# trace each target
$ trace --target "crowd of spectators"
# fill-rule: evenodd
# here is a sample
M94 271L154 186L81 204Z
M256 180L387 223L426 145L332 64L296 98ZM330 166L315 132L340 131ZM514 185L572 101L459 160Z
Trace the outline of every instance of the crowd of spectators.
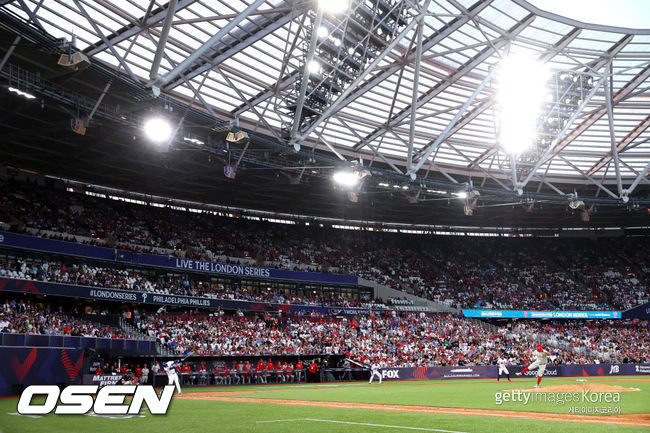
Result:
M216 314L212 315L138 315L134 319L141 331L177 353L224 355L289 355L342 354L358 363L367 364L377 362L387 367L445 366L494 364L499 356L505 354L514 364L526 364L531 360L535 344L542 341L552 354L551 360L560 363L582 363L620 361L641 362L650 359L650 342L648 322L636 323L623 322L612 325L602 322L520 322L491 329L480 323L450 314L400 313L392 311L381 315L358 316L346 318L328 317L291 317L279 319L270 317Z
M509 330L522 338L531 338L535 340L542 341L552 347L556 347L570 352L582 354L588 353L596 359L601 361L636 362L650 361L650 322L646 321L610 320L564 320L562 321L522 321L509 325ZM561 363L566 363L564 358Z
M110 338L133 338L136 336L127 332L118 327L114 327L74 317L65 313L61 307L53 308L49 303L43 307L28 300L12 300L6 299L0 308L0 333L5 333L39 335L59 335Z
M376 281L394 288L456 307L548 309L624 309L648 300L650 267L644 255L644 238L563 239L549 238L486 238L415 235L342 230L324 227L316 221L307 226L270 223L248 219L218 216L208 212L194 212L136 204L8 182L0 187L0 219L15 229L42 236L146 252L236 263L243 262L278 268L345 273ZM205 288L191 287L198 293ZM187 290L183 287L165 290Z
M81 263L65 264L60 262L38 260L27 258L16 258L12 259L0 259L0 277L80 285L125 290L141 291L165 294L205 297L216 299L228 299L288 305L328 306L346 308L371 308L375 309L386 308L382 303L375 301L369 294L357 300L344 295L318 292L313 291L307 296L286 295L269 287L259 288L255 291L239 287L226 288L222 283L214 283L208 277L204 280L171 276L166 273L157 273L153 270L147 271L132 269L127 270L109 267L94 266Z
M550 360L555 363L646 362L650 360L650 322L634 320L564 320L552 321L520 320L492 326L454 314L386 311L382 313L342 317L313 313L308 316L281 316L266 312L247 315L240 311L232 314L219 310L207 315L196 310L178 314L169 314L163 306L156 312L144 310L124 310L122 316L132 326L130 331L88 319L89 315L109 315L108 309L86 307L84 319L76 309L67 310L50 302L37 302L29 298L17 300L5 298L0 305L0 332L39 335L65 335L110 338L153 338L173 354L214 355L235 356L236 364L219 367L239 370L239 363L250 357L298 356L304 359L339 354L359 365L375 363L388 367L491 365L501 356L506 356L512 364L528 364L536 343L542 343L551 354ZM285 361L279 369L295 369Z

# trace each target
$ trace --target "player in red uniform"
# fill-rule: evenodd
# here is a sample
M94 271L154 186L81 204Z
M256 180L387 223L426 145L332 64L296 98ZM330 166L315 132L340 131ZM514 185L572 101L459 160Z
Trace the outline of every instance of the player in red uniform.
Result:
M295 366L295 377L297 382L301 382L302 380L304 366L300 360L298 360Z
M266 366L263 360L261 358L256 365L255 372L256 370L256 382L259 383L266 383L265 375L264 371Z
M271 381L273 377L272 373L274 369L274 366L271 360L272 359L269 359L266 365L266 373L265 375L267 383Z
M514 374L520 376L526 372L537 368L537 383L534 388L538 388L541 382L543 374L546 368L548 356L549 354L543 350L541 343L536 346L536 352L534 352L536 360L530 364L520 372Z

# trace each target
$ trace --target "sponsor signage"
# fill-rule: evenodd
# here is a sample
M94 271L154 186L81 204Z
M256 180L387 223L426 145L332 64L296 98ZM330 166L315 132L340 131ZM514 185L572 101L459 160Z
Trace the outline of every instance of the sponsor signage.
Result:
M23 386L61 383L70 384L81 384L83 375L82 371L84 363L84 350L39 347L25 348L0 346L0 396L14 395L20 393L17 389Z
M437 380L471 378L497 378L497 365L484 365L482 366L456 366L452 367L442 366L407 368L382 369L381 374L384 379L407 380ZM599 376L622 375L650 375L650 364L586 364L554 365L548 364L544 373L543 377ZM508 365L511 375L524 369L524 365L518 366ZM537 377L537 369L523 373L523 377Z
M515 318L538 319L621 319L623 314L619 311L556 311L550 310L546 311L524 310L488 310L462 309L464 317L483 318Z
M143 253L56 240L0 231L0 245L63 254L152 266L179 269L190 271L254 278L274 279L352 285L358 285L357 276L347 275L284 270L280 269L214 262Z
M382 378L385 379L400 379L399 373L399 369L385 369L381 371Z
M115 374L83 374L83 385L96 385L100 387L111 385L118 385L123 376Z
M143 292L83 286L39 281L0 278L0 291L20 292L112 301L164 305L169 305L185 307L219 308L235 310L239 309L251 311L276 311L280 310L286 313L315 312L326 314L342 314L351 315L376 313L378 314L386 310L353 308L264 303L258 302L173 295L158 294Z

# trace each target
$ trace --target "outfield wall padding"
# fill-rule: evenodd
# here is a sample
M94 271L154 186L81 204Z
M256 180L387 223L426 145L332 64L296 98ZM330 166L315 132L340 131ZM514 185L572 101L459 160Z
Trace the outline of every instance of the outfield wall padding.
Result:
M497 378L497 368L494 364L487 366L424 367L410 368L382 368L382 375L385 380L428 380ZM544 377L604 376L631 375L650 375L650 364L627 364L612 364L548 365L544 373ZM523 370L525 366L508 366L511 377L515 377L515 373ZM523 377L537 377L537 370L525 372Z
M83 350L52 348L16 348L0 347L0 396L14 395L24 387L35 384L41 385L60 384L81 384L84 355Z

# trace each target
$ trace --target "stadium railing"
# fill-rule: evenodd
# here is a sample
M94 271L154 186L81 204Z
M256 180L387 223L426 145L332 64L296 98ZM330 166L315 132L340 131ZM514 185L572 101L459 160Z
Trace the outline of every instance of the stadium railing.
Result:
M156 352L156 342L143 340L129 339L89 337L81 336L57 335L43 335L29 334L7 333L0 333L0 346L9 347L47 347L83 349L109 350L114 351L137 351Z

